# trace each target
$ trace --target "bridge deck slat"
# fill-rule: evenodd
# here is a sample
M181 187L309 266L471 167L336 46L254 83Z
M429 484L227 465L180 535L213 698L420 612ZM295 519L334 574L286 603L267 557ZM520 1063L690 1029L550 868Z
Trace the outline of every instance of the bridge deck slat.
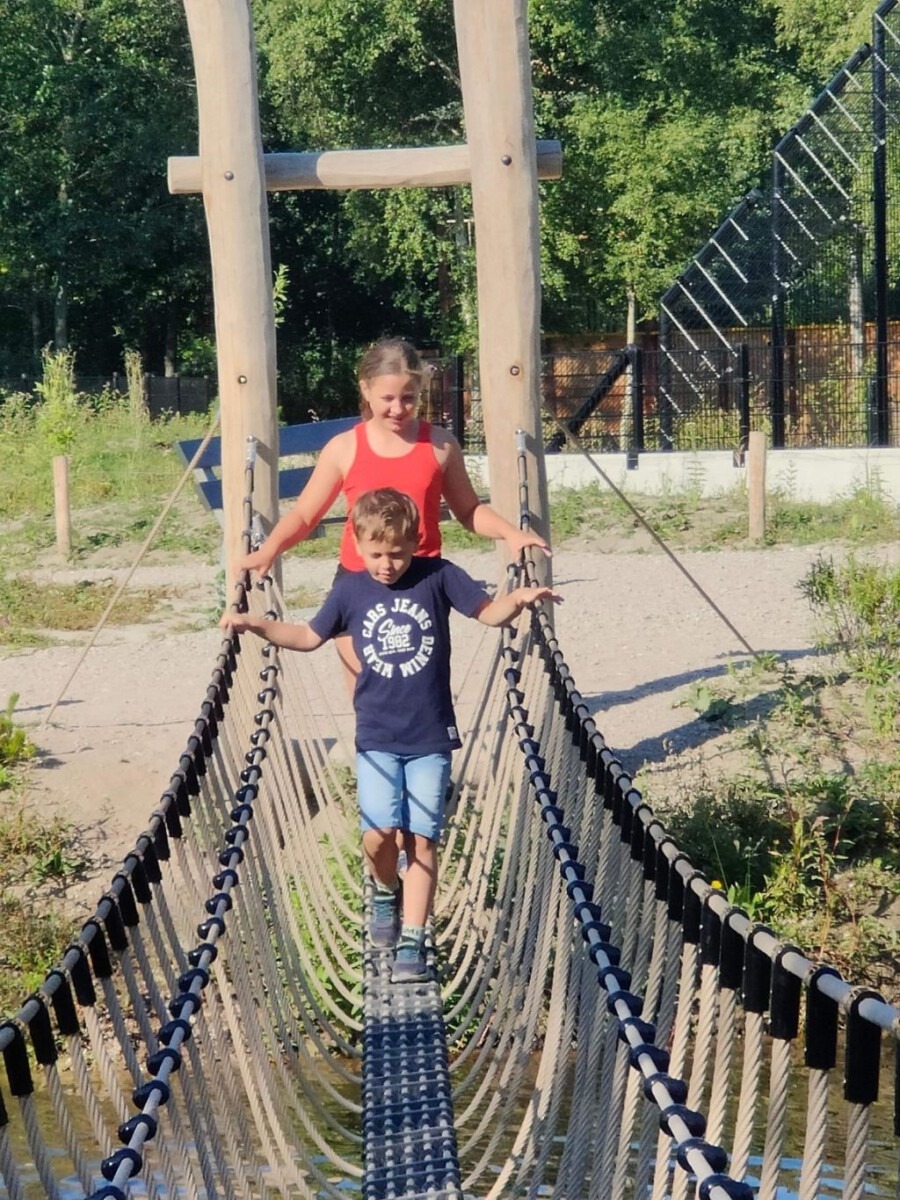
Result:
M436 981L391 984L390 967L393 951L365 950L363 1084L364 1200L387 1200L387 1196L411 1200L461 1200L460 1175L440 989Z

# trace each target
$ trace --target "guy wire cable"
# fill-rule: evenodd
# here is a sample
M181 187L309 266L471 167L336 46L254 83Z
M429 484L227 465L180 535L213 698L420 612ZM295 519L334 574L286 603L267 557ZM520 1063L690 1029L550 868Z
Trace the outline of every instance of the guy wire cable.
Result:
M91 649L111 612L152 543L174 503L209 444L220 423L220 411L217 410L212 424L198 447L148 534L135 559L94 628L89 639L75 665L48 711L42 724L42 728L46 727L59 704Z
M570 439L617 497L631 512L692 586L754 659L759 661L760 655L690 572L639 510L612 480L586 448L577 435L567 429L566 424L544 405L544 410L553 420L567 439Z

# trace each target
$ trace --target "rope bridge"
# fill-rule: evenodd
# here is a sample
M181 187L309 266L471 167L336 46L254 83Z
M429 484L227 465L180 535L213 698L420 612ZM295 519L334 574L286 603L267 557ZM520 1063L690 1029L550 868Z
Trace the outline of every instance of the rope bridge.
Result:
M440 982L390 985L386 954L364 944L360 918L365 900L348 753L324 692L301 658L250 639L224 639L192 731L155 812L80 935L15 1017L0 1024L0 1195L11 1200L96 1198L329 1197L551 1197L568 1200L664 1199L767 1200L793 1192L805 1200L839 1189L848 1200L895 1192L897 1121L879 1098L882 1035L897 1041L898 1010L754 924L704 879L655 818L592 720L545 613L539 609L481 658L480 692L455 772L430 949Z

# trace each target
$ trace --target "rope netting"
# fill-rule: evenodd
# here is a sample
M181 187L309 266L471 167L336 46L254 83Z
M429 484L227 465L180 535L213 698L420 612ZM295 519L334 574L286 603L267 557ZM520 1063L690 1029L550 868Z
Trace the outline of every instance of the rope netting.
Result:
M364 1034L377 993L362 936L364 891L348 740L308 659L244 637L223 639L193 730L157 808L93 915L42 985L0 1029L0 1194L11 1199L147 1196L153 1198L384 1195L674 1199L842 1193L849 1200L895 1191L898 1179L890 1098L879 1095L882 1036L896 1043L900 1011L754 924L705 880L667 834L600 733L566 663L548 614L539 608L468 667L480 677L462 748L456 755L431 944L442 1002L447 1057L433 1063L435 1138L397 1144L400 1157L453 1150L460 1174L415 1190L367 1185L363 1107L378 1101L401 1113L403 1063L381 1051L362 1074ZM248 601L272 609L280 597L253 590Z

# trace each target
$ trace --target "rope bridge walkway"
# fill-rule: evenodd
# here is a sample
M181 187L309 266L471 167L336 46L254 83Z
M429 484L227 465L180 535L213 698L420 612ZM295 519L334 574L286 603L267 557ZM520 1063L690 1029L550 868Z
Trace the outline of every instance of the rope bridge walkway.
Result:
M304 1197L554 1197L560 1200L728 1200L895 1194L898 1117L880 1094L882 1040L897 1044L899 1010L754 924L704 879L654 816L596 727L544 612L539 609L480 658L481 689L454 775L431 946L436 982L391 985L385 954L362 942L363 883L348 756L327 699L301 658L248 638L223 640L196 722L155 812L81 933L18 1014L0 1024L0 1195L11 1200L147 1197L151 1200Z

